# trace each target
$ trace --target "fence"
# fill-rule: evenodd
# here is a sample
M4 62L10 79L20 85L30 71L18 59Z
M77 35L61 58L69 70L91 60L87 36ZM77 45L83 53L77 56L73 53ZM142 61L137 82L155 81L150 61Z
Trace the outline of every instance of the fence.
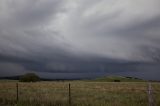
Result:
M148 106L146 105L152 106L159 105L160 103L160 89L159 91L160 84L158 83L148 85L145 83L125 83L119 82L115 83L95 82L90 82L74 81L72 82L49 82L27 83L17 83L13 82L9 83L0 83L0 105L5 106L9 105L10 106L15 106L15 104L19 104L25 106L31 106L29 105L36 106L131 106L129 105L136 106Z

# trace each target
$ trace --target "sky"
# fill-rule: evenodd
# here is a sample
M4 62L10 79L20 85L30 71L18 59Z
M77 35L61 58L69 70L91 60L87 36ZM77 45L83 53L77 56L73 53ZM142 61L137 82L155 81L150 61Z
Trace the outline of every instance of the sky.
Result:
M12 76L32 72L36 73L42 77L49 78L88 78L109 75L120 75L140 77L145 79L160 80L159 76L160 74L160 0L82 0L0 0L0 76Z

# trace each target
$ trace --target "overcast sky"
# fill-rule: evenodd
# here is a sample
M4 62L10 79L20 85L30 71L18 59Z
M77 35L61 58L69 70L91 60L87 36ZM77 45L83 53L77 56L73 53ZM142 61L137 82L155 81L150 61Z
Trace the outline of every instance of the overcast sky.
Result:
M0 0L0 72L1 76L22 74L28 72L33 72L70 73L88 72L92 73L96 72L109 72L111 73L117 69L107 69L107 67L115 67L107 64L109 63L116 64L139 62L138 63L156 64L156 67L150 68L150 72L154 75L160 74L157 70L160 69L159 61L160 61L160 0L84 0ZM123 64L120 70L127 71L126 66ZM134 65L132 73L137 71L137 66ZM115 72L119 72L119 68L118 70Z

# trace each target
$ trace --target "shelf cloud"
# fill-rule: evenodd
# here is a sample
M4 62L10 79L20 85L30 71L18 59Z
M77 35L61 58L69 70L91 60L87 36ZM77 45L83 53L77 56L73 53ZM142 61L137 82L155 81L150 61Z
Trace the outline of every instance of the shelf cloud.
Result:
M1 76L6 76L8 72L12 75L21 74L27 72L40 72L63 73L85 73L99 73L127 72L129 66L132 68L132 73L140 70L148 64L152 64L149 69L154 72L160 69L159 63L160 59L160 12L159 8L160 4L160 0L152 0L148 1L144 0L72 0L40 0L36 1L28 0L1 0L0 3L0 70ZM116 66L120 68L112 68ZM12 72L10 68L13 68ZM139 64L141 65L134 65Z

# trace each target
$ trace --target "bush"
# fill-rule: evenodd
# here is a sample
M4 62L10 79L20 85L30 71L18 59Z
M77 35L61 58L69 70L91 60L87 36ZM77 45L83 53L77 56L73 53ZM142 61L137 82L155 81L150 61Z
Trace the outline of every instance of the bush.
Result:
M39 76L33 73L28 73L24 75L20 78L20 82L35 82L40 81L40 80Z
M114 80L114 82L120 82L120 80Z

